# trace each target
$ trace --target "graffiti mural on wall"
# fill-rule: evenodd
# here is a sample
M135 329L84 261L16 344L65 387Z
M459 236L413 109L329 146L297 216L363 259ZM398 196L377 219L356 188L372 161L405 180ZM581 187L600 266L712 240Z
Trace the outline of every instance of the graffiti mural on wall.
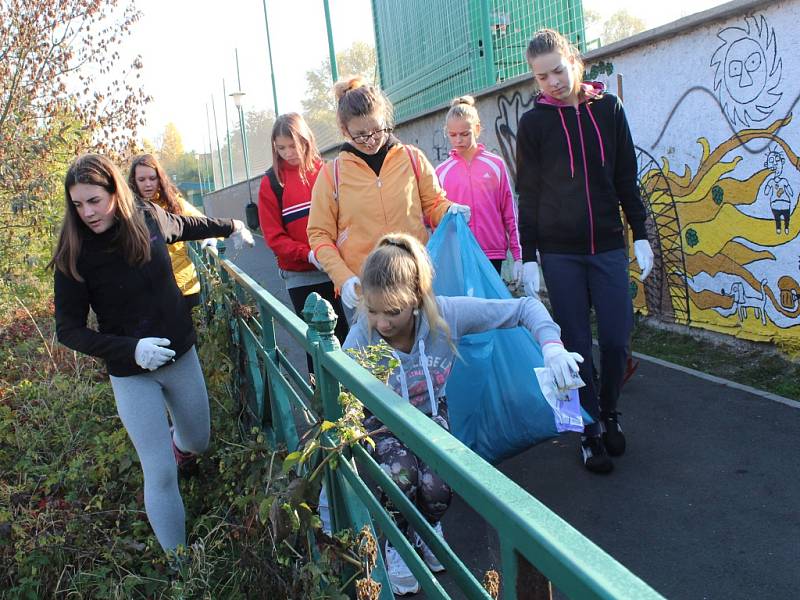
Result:
M502 156L509 170L512 180L516 181L516 140L519 122L524 113L533 107L534 95L529 95L525 101L521 92L517 91L509 98L502 94L497 97L497 107L498 115L495 121L495 134L500 147L499 152Z
M676 238L673 227L656 222L658 254L680 256L681 260L661 260L659 276L644 286L634 277L636 307L649 312L720 331L733 332L746 338L764 340L774 339L778 331L800 326L800 270L795 260L800 252L800 227L792 224L798 205L795 185L789 180L798 178L798 158L791 146L777 131L788 127L793 119L789 116L775 121L767 128L740 131L712 150L707 139L699 138L702 154L695 173L686 165L683 175L674 171L665 157L660 167L652 164L640 177L651 215L660 215L673 209L682 234ZM741 145L754 140L764 140L773 144L758 162L740 154ZM669 298L669 303L656 303L653 298ZM786 163L790 164L792 173L787 173Z
M800 187L800 164L795 150L799 136L797 125L792 126L792 114L777 119L774 114L782 97L782 62L775 33L764 16L747 16L742 23L721 29L710 62L714 79L714 96L732 134L713 148L707 136L696 140L702 151L698 161L674 170L666 156L659 163L649 153L639 149L640 183L650 214L649 225L656 248L655 275L643 285L632 275L631 286L636 308L665 318L757 340L773 340L789 334L800 335L800 269L796 258L800 255L800 230L794 218L798 208L797 191ZM668 123L688 94L684 95L668 116Z
M715 68L714 89L721 106L732 125L750 126L755 122L764 121L772 115L774 107L782 97L782 93L776 91L782 75L782 61L778 56L774 30L769 27L765 17L745 17L744 27L727 27L716 35L722 42L711 57L711 66Z

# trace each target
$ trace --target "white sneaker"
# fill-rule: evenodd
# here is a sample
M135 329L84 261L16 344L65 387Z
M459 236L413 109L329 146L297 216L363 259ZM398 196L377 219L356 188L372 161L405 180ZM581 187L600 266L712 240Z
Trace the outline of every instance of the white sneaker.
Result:
M445 568L428 546L415 531L415 545L422 550L423 557L425 562L431 571L435 573L441 572L445 570ZM437 522L433 527L435 532L440 539L444 540L442 527L440 522Z
M398 552L387 541L385 547L385 555L386 565L392 590L395 595L416 594L420 588L419 583Z

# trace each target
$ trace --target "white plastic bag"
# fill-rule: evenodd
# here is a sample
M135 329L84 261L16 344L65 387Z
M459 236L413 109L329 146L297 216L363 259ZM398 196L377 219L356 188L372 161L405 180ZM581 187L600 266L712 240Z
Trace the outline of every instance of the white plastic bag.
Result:
M576 373L567 390L559 390L556 385L551 372L548 368L541 367L533 369L544 397L552 409L554 414L558 432L569 431L583 432L584 425L578 392L578 388L586 385Z

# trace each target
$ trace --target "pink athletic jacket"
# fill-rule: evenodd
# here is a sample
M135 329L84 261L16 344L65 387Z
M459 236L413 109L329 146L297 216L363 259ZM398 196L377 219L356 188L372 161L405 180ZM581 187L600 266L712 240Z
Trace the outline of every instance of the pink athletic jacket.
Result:
M471 207L471 216L469 225L479 244L489 259L505 259L509 248L515 261L521 259L521 250L519 241L517 207L512 193L512 186L507 169L501 157L485 150L484 144L478 144L478 150L469 164L455 150L451 150L450 157L438 166L436 172L441 186L445 191L448 199Z

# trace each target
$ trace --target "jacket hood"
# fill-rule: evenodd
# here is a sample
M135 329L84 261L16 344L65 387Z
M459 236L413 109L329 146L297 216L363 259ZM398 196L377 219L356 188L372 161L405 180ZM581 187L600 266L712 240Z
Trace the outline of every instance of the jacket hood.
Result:
M584 103L590 99L595 99L601 97L605 91L605 86L602 82L596 81L584 82L581 85L583 93L580 103ZM569 104L547 95L541 91L535 100L536 106L560 108L572 106Z

